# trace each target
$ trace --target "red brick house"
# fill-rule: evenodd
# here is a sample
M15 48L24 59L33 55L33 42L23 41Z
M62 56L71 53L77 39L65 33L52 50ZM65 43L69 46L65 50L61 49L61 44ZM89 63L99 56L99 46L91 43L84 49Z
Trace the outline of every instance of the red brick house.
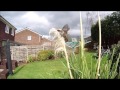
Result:
M17 32L16 31L15 40L16 42L27 45L42 45L43 43L50 42L50 41L44 38L42 38L42 35L28 28L25 28L21 30Z
M3 47L7 39L11 40L9 41L14 41L15 33L16 28L4 18L0 15L0 48L2 45Z
M9 41L14 42L15 32L16 28L4 18L0 15L0 62L1 60L1 47L5 45L7 40L9 39Z
M42 37L42 45L47 46L53 46L53 42L50 40L46 38Z

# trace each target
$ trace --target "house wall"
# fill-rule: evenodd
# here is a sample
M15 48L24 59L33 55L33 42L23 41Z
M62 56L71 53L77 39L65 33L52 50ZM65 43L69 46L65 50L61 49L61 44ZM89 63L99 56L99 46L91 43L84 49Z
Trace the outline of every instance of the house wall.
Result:
M0 63L1 61L1 46L0 48Z
M0 21L0 47L2 45L2 42L1 42L2 40L6 40L8 39L12 41L14 41L15 34L14 34L14 36L11 35L11 33L8 34L7 33L5 33L5 27L6 27L6 24L4 24L2 21ZM15 32L14 33L15 33Z
M41 40L42 37L35 33L31 31L27 30L23 30L23 31L16 33L15 37L15 41L21 43L29 45L40 45L42 43ZM27 40L28 35L29 36L31 36L31 40Z
M52 46L52 41L48 40L49 39L42 38L42 45L48 46Z

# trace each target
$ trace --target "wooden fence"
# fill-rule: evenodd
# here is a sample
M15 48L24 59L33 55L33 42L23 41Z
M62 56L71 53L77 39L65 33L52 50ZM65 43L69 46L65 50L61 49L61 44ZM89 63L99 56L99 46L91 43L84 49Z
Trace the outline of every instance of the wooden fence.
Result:
M10 46L11 56L11 60L17 60L18 62L21 61L27 61L29 56L31 55L36 57L38 52L41 50L49 50L47 49L53 50L53 47L51 46L47 46L33 45L27 45L23 46Z

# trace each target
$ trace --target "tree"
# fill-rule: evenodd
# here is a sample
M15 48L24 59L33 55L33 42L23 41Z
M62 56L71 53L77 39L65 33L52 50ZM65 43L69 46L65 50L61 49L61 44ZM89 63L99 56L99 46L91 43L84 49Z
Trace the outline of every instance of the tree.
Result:
M112 44L116 44L120 39L120 11L115 11L117 12L113 12L111 15L107 15L104 19L101 20L101 29L102 33L101 31L102 35L102 46L108 47L107 46L111 47ZM96 24L92 25L91 30L91 37L94 42L98 42L99 38L99 31L98 22L97 20Z

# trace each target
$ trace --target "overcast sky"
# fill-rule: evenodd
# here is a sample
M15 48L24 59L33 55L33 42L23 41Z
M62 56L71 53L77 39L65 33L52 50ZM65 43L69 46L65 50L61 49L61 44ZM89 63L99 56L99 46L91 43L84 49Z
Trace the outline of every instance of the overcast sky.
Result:
M80 15L78 11L0 11L0 14L8 21L17 28L17 31L25 28L26 27L30 28L30 29L39 33L42 35L48 35L50 29L53 28L61 28L66 24L68 24L70 28L69 33L71 35L77 36L80 35ZM89 36L90 34L90 29L89 25L90 27L91 20L95 21L94 22L98 19L97 16L97 12L95 11L89 11L88 18L87 20L87 15L88 11L83 11L81 12L82 16L82 20L83 24L84 35ZM112 13L114 11L101 11L99 12L101 17L102 18L107 15Z

